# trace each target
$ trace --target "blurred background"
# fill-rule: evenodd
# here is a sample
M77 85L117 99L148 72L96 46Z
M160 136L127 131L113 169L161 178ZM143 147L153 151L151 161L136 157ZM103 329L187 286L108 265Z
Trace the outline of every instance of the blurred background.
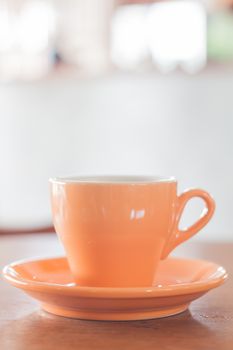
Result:
M179 192L190 187L204 188L212 194L217 204L216 216L203 231L194 238L202 240L232 240L233 174L233 0L165 0L161 1L127 0L0 0L0 210L0 231L30 230L51 226L51 218L49 201L48 180L50 176L66 175L123 174L173 175L179 180ZM201 212L203 204L200 200L193 200L188 204L181 223L182 227L190 225Z

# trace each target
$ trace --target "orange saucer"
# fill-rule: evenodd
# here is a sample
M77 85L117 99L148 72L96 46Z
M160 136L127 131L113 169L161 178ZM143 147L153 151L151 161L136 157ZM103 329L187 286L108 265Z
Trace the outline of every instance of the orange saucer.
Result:
M201 260L192 260L173 258L169 258L160 262L156 281L153 286L146 288L142 287L134 288L115 288L81 287L74 284L68 265L66 258L52 258L40 260L15 262L5 267L3 273L6 280L16 287L20 288L34 298L40 301L43 309L51 313L62 316L82 319L97 320L134 320L156 318L174 315L182 312L187 309L190 303L212 289L222 284L226 278L227 274L224 268L214 263Z

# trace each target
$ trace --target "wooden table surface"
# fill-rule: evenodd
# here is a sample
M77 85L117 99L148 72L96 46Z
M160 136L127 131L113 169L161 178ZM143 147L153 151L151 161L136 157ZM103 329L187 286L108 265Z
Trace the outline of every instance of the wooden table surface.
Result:
M177 316L154 320L126 322L111 322L75 320L51 315L41 310L36 302L21 291L9 285L1 278L0 285L0 350L18 350L77 349L84 350L88 349L115 350L127 349L142 350L159 349L170 350L174 349L197 350L233 350L233 280L231 276L233 272L233 244L213 243L197 243L191 241L176 249L176 255L190 258L194 257L207 259L222 264L227 270L230 276L226 284L210 292L192 304L189 310ZM51 234L34 234L0 235L0 268L13 261L19 259L32 257L58 255L63 253L55 235Z

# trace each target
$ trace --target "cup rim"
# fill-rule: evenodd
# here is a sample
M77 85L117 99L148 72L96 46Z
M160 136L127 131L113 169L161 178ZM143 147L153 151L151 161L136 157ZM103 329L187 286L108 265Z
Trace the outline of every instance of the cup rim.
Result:
M106 184L115 185L113 184L120 185L144 185L160 183L168 183L177 182L174 176L170 176L148 175L83 175L79 176L71 176L53 177L49 178L49 182L55 184L68 184L72 183L83 184L97 184L108 185Z

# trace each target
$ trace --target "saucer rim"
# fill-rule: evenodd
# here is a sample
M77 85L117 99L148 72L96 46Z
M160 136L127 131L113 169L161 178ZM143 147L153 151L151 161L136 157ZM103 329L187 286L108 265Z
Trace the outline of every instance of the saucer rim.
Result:
M69 296L73 295L81 297L90 298L96 297L97 298L133 298L145 298L149 298L170 296L191 294L204 292L217 287L225 282L228 277L228 273L224 267L216 263L202 259L175 257L169 257L168 259L187 261L198 261L203 263L210 264L215 267L217 275L213 274L209 280L196 281L169 285L160 287L156 286L142 287L102 287L82 286L78 286L44 282L23 278L18 274L15 271L14 267L24 264L57 259L67 259L63 256L57 256L46 258L46 257L30 259L20 259L5 266L2 271L3 277L10 283L16 287L23 289L27 291L49 293L55 293L53 292L69 295Z

